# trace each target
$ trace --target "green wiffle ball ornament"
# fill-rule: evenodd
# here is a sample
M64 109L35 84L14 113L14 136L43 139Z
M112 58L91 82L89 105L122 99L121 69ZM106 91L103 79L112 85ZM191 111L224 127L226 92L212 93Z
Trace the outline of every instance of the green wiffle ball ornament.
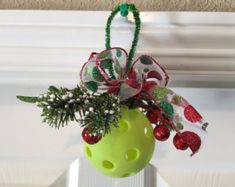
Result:
M140 110L136 109L130 109L124 106L121 110L122 116L119 120L119 128L112 127L112 132L106 135L97 143L92 145L84 142L85 153L90 162L96 169L104 174L112 177L119 178L131 176L137 173L141 170L148 164L152 157L154 151L155 145L155 141L153 135L153 129L151 124L147 118Z

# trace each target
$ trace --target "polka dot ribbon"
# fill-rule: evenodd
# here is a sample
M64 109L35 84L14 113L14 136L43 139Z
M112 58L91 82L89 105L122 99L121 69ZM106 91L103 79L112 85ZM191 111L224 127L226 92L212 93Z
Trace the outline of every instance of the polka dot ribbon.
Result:
M181 134L182 126L182 115L184 119L194 124L193 125L188 123L183 127L191 132L197 132L197 134L201 133L201 130L205 131L208 124L202 117L196 109L182 97L166 87L169 77L161 65L153 58L147 55L142 55L133 62L130 68L128 68L128 57L127 53L123 48L115 47L103 51L99 53L92 53L80 72L80 77L83 85L86 89L99 94L105 92L116 95L123 101L137 96L141 93L147 93L146 97L154 101L166 112L171 119L174 130L179 134ZM192 145L192 137L194 137L193 141L202 143L200 137L194 135L191 137L189 132L186 140L190 139ZM193 148L193 144L192 147L193 154L198 150L200 146L197 148Z
M168 76L164 70L152 57L145 55L140 56L137 60L134 61L131 68L127 70L127 63L128 57L127 53L124 49L120 48L112 48L98 53L92 53L89 59L85 64L82 69L81 74L81 79L84 84L86 88L94 92L102 93L103 92L107 92L112 93L118 95L121 101L125 100L134 96L141 92L141 90L151 87L155 85L161 86L165 86L168 80Z

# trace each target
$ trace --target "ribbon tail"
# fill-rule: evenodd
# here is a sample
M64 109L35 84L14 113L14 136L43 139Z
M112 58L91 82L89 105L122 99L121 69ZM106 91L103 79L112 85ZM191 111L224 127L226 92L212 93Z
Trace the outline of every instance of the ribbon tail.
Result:
M208 125L208 124L203 118L199 112L185 99L181 96L175 93L175 92L168 88L164 87L156 87L151 90L151 93L156 100L161 101L165 101L171 103L177 110L177 108L181 108L183 109L183 113L186 120L194 124L200 128L204 130L206 130L206 128Z

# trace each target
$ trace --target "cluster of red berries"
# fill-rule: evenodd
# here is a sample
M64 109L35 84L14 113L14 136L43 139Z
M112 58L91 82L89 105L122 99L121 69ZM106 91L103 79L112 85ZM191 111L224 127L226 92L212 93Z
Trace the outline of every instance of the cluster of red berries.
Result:
M157 124L153 130L153 134L156 139L160 141L164 141L168 139L170 135L170 126L168 120L162 117L160 111L156 110L149 110L146 115L150 122L154 124ZM190 148L193 154L200 148L201 144L201 140L199 136L193 132L189 131L187 131L180 133L176 133L173 139L173 143L176 148L176 149L183 150ZM89 128L84 128L82 134L83 140L89 144L95 144L101 140L102 136L101 134L91 134L88 129ZM186 107L187 109L184 114L187 119L189 119L194 122L201 119L201 118L200 114L196 113L194 109L190 107Z
M168 123L168 121L162 117L162 116L158 110L149 110L146 115L151 123L156 124L157 124L154 129L153 134L156 139L160 141L164 141L168 139L170 135L170 131ZM199 148L201 144L201 140L199 136L193 132L189 131L185 131L180 134L176 133L173 139L174 147L175 145L176 149L183 150L187 150L185 149L190 148L193 153L194 154Z
M167 120L162 118L162 114L161 116L160 111L156 110L151 110L149 111L148 111L146 115L150 122L154 124L159 124L157 125L156 125L154 129L153 134L157 140L162 141L164 141L168 139L170 135L170 130L167 126Z

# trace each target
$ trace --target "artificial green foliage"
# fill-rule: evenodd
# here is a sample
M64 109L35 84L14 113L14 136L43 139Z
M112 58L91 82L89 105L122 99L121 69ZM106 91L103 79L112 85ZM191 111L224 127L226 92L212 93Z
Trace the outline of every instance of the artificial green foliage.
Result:
M160 105L159 103L160 107L164 110L164 112L168 114L168 116L172 117L170 118L173 118L174 112L174 110L172 104L168 102L162 101L161 103L160 101Z
M29 103L33 103L37 102L38 98L39 97L35 97L21 96L17 96L18 99L25 102Z
M178 104L182 101L182 97L178 95L176 95L173 97L173 101L177 104Z
M106 134L111 132L110 126L118 127L118 121L121 116L120 109L120 103L119 99L115 96L107 93L104 93L99 96L96 96L88 102L86 102L84 106L85 116L81 122L82 122L82 126L86 126L89 130L89 132L94 133L102 134Z
M163 87L158 87L153 90L153 95L155 99L160 100L166 98L169 92L167 88Z
M17 96L17 98L24 102L35 103L38 107L42 108L42 113L43 121L50 125L49 126L57 128L63 127L68 124L69 121L76 121L81 123L85 127L89 128L90 133L94 133L105 134L110 132L110 126L118 127L118 118L121 116L120 111L120 107L119 100L116 96L106 93L99 95L91 94L81 89L78 85L75 89L59 88L52 86L48 88L48 92L40 95L37 97Z

